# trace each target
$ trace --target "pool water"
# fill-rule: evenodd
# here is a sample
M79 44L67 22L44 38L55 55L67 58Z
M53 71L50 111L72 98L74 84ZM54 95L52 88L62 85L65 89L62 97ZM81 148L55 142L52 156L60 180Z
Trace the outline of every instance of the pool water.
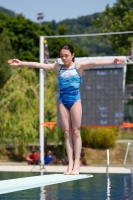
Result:
M4 194L0 195L0 200L22 200L20 199L27 200L133 200L133 174L108 174L110 175L104 174L93 174L93 177L91 178L79 180L63 183L53 185L26 190ZM40 175L40 173L30 172L1 172L0 175L0 180L4 180L23 177L36 176ZM51 173L46 173L49 174Z

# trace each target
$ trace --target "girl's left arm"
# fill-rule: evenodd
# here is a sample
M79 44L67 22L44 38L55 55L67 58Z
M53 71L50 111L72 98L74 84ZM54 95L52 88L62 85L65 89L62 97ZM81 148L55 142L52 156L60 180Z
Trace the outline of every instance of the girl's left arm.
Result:
M80 63L80 67L82 70L89 69L90 69L97 66L111 65L116 64L114 65L121 64L122 64L126 61L124 59L120 58L116 58L113 60L99 60L95 61L85 62Z

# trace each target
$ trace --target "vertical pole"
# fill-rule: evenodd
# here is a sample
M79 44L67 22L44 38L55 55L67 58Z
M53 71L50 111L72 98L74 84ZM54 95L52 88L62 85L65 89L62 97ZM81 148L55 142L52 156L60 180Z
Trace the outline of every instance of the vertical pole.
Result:
M41 165L44 165L44 70L42 69L40 69L40 127L39 134L40 132L39 136L41 137L39 137L40 143L40 159ZM40 63L43 63L44 61L44 46L43 42L44 40L44 36L40 36Z
M107 166L109 166L109 149L107 149Z
M109 162L109 149L107 149L107 164L106 171L108 174Z
M131 142L132 147L131 145L131 167L133 173L133 144Z

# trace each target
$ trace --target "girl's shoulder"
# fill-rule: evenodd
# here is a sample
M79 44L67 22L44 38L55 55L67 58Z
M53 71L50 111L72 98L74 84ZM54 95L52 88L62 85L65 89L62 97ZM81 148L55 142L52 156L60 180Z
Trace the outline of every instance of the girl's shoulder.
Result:
M56 62L54 67L56 71L60 71L61 65L62 64L57 63Z

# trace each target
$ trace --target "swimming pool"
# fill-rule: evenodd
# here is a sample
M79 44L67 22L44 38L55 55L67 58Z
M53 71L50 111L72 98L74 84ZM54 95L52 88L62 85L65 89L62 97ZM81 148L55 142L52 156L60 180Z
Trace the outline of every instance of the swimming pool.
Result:
M5 194L0 195L0 200L22 200L20 199L27 200L80 200L128 200L133 199L133 174L109 174L108 176L105 174L93 174L93 178L74 181L47 186L44 187L31 189L22 191ZM30 172L1 172L0 175L0 180L4 180L9 179L25 177L34 176L40 175L40 173ZM49 174L51 173L46 173Z

